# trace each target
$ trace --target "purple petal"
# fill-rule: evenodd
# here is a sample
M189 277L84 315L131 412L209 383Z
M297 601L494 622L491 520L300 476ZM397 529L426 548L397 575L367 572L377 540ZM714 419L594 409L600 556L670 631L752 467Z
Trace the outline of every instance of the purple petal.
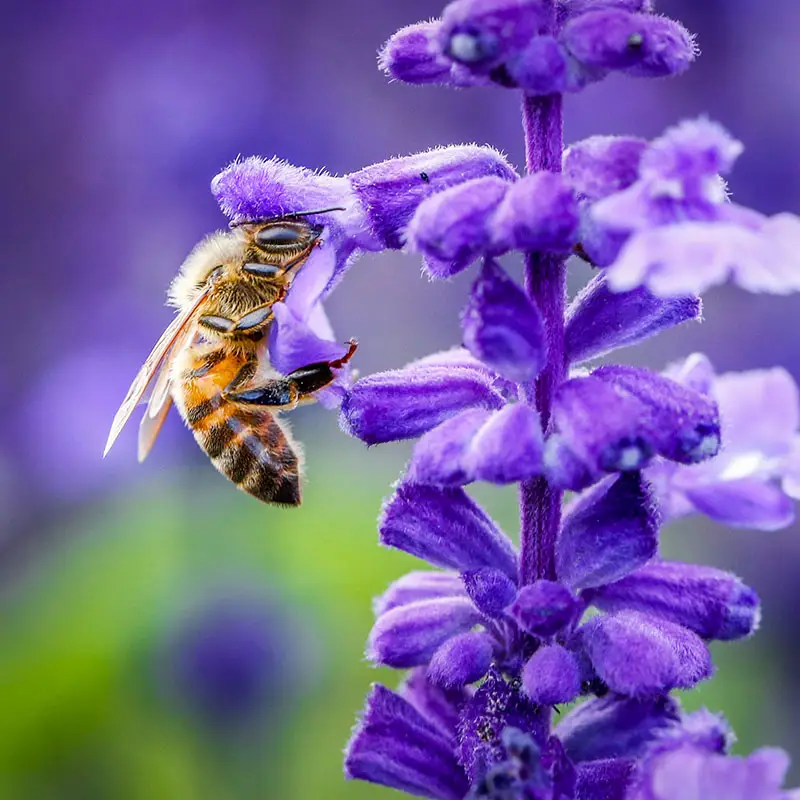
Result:
M518 176L499 152L488 146L462 145L438 148L406 157L391 159L365 168L347 176L366 215L373 234L385 247L398 249L404 245L403 234L419 205L427 198L441 191L473 179L489 176L511 182Z
M409 672L408 677L401 687L400 692L402 697L406 700L450 741L455 745L457 734L457 727L459 720L459 709L467 699L468 695L463 689L453 690L445 690L429 682L426 677L424 668L415 668Z
M467 409L429 431L416 443L407 472L407 480L416 483L444 485L462 485L473 480L471 472L465 468L465 457L476 435L493 413L483 409Z
M663 17L632 13L618 8L591 11L570 20L565 26L561 34L561 41L575 59L585 66L597 69L624 69L634 75L656 77L677 74L685 70L694 59L697 53L692 36L678 23Z
M295 370L318 362L331 361L340 358L347 352L348 346L339 342L322 339L316 335L309 325L298 318L285 303L276 303L272 308L275 319L270 331L269 352L271 365L282 374L288 374Z
M487 258L473 286L469 301L462 315L461 321L464 345L478 359L505 378L520 383L529 382L535 379L544 364L546 353L544 325L539 309L521 288L491 259Z
M376 664L382 664L396 668L406 668L426 664L437 649L452 636L467 631L481 620L480 615L468 599L461 597L445 597L418 601L391 609L377 619L370 633L367 651L367 657Z
M412 24L402 28L392 35L379 54L379 68L392 78L408 83L421 84L448 84L452 64L440 54L436 40L440 23L439 19Z
M392 583L383 594L373 602L373 609L376 616L380 616L394 608L421 600L449 597L463 597L465 593L464 585L459 574L452 572L414 571L403 576Z
M577 766L576 796L582 800L624 800L629 797L628 790L633 783L635 776L635 762L629 759L610 759L581 764Z
M521 588L510 610L512 616L523 630L540 637L551 637L571 624L581 612L581 605L566 587L559 583L546 580L539 580Z
M749 636L757 628L760 618L759 600L755 592L730 573L709 567L671 562L653 562L616 582L593 591L588 599L594 605L606 611L619 611L627 608L652 614L687 627L705 639L733 640Z
M439 36L439 44L442 52L451 59L476 72L486 72L526 46L531 38L552 22L545 4L525 2L517 0L456 0L446 7L443 13Z
M406 230L407 242L410 249L423 255L426 270L432 278L446 278L463 270L477 258L490 251L491 231L488 220L504 196L510 184L507 180L494 176L487 176L466 181L430 196L420 203Z
M409 367L404 369L378 373L356 382L342 404L341 425L345 431L369 444L373 444L416 437L430 430L466 408L497 409L504 404L503 398L491 387L491 377L476 370L466 369L455 370L444 367Z
M364 780L434 800L462 800L469 787L463 771L459 766L448 740L411 705L398 695L379 685L373 685L362 716L353 733L345 754L345 774L347 778Z
M579 196L594 201L608 196L629 187L637 180L640 159L648 144L645 140L633 137L593 136L570 146L565 152L563 162L564 176Z
M696 463L716 455L720 445L720 430L719 409L711 399L658 374L642 368L615 365L601 367L593 372L594 376L612 383L618 391L629 393L642 403L648 410L647 426L658 453L669 459L683 463Z
M767 748L756 751L748 757L728 756L710 753L688 746L658 753L646 762L641 771L638 800L737 800L789 800L790 795L780 790L789 765L789 758L782 750Z
M474 479L502 485L527 479L542 473L544 444L540 417L537 411L524 403L508 404L498 412L494 412L473 439L464 460L464 469Z
M689 320L699 320L701 316L701 300L693 297L662 299L657 297L643 287L624 293L616 293L609 290L605 273L600 273L580 292L568 309L565 335L567 357L573 364L601 356L620 348L640 343L667 329Z
M595 376L569 379L558 388L553 402L551 422L553 431L548 438L545 449L545 464L550 481L558 487L579 490L597 481L607 472L638 470L647 464L654 451L653 440L657 433L647 427L648 412L645 406L630 393L624 392Z
M610 694L600 698L591 698L571 711L560 721L555 731L573 762L580 762L622 757L638 758L645 752L649 744L677 726L680 720L679 707L676 701L667 696L654 697L640 700Z
M701 484L683 489L684 495L697 511L725 525L771 531L786 528L795 521L794 501L778 487L754 478L743 478L736 480L722 481L706 484Z
M572 189L561 175L550 172L539 172L520 179L509 188L491 219L492 239L496 253L514 249L569 253L577 241L578 224L580 220L577 202Z
M453 637L440 646L433 655L428 668L427 677L434 684L446 689L451 689L475 682L484 676L488 670L493 657L494 641L490 635L484 632L467 632Z
M649 561L657 551L659 518L650 487L638 472L603 483L573 501L566 510L556 545L556 573L561 581L574 590L598 586L618 580Z
M511 542L477 504L462 489L406 484L400 485L384 508L379 522L380 540L382 544L400 549L435 565L464 571L489 567L500 570L513 580L517 580L517 557Z
M517 593L516 585L501 571L489 568L466 571L461 576L467 593L474 604L484 615L494 618L502 617L506 608L514 601Z
M645 697L668 692L676 688L689 688L712 674L713 668L707 647L696 634L675 624L626 610L617 614L592 618L578 630L576 640L581 643L601 680L615 693L636 697Z
M523 670L521 677L524 690L532 702L542 705L572 702L581 692L581 675L579 666L573 654L560 645L554 644L539 648L528 661Z

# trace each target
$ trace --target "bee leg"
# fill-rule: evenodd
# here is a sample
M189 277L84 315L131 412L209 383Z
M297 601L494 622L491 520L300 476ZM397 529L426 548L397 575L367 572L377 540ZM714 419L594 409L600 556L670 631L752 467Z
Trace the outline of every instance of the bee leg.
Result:
M342 368L351 358L357 348L357 342L350 339L348 352L341 358L331 361L311 364L294 371L283 377L272 379L260 386L236 390L236 387L241 386L241 381L234 379L231 386L223 393L225 398L233 402L249 405L287 410L294 408L297 404L331 383L335 378L335 370Z

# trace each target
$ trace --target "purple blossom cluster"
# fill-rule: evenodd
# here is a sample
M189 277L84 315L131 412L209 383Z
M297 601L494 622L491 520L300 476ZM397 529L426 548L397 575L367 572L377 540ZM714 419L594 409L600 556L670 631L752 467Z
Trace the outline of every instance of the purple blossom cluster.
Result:
M299 367L335 341L320 305L360 251L404 248L420 254L429 277L446 278L480 262L461 320L462 346L417 360L403 368L342 382L332 397L345 431L369 444L416 439L411 459L379 518L380 541L437 567L397 579L377 601L366 655L373 663L410 671L399 692L375 685L346 752L345 774L435 800L666 800L800 797L781 788L788 761L782 751L763 749L745 758L729 755L733 737L722 718L705 711L687 715L670 692L693 687L714 673L708 642L746 638L758 628L761 608L756 593L735 575L710 567L663 560L658 551L661 524L697 512L729 525L775 530L792 522L800 485L800 406L796 384L782 368L717 376L700 353L659 372L595 360L701 316L700 292L726 281L752 292L789 293L800 289L800 219L787 213L769 217L729 201L724 178L743 146L706 118L682 122L652 142L626 137L594 137L563 148L561 94L577 91L615 71L645 78L681 73L697 55L693 39L680 24L657 15L647 0L455 0L438 19L399 30L381 51L381 67L396 80L466 87L491 85L522 90L527 172L522 176L489 147L455 146L379 163L343 177L309 173L281 162L250 159L232 164L212 184L221 208L236 222L318 207L343 207L321 216L327 237L305 266L277 317L270 352L279 370ZM520 533L518 549L463 488L475 482L519 485ZM598 268L595 278L567 305L565 260L574 253ZM525 256L524 287L507 274L497 259L514 250ZM576 703L555 725L554 708Z

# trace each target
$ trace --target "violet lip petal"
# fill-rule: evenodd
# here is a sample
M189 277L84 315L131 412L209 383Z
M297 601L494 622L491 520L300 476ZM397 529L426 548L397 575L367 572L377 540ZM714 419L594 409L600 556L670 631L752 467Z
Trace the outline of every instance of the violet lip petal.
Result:
M457 738L457 728L459 720L459 709L468 697L465 689L445 690L431 683L426 676L424 666L410 670L399 691L400 695L414 707L426 720L432 724L455 746Z
M462 314L461 322L464 345L474 356L503 377L518 383L530 382L535 379L545 362L546 348L544 325L539 309L521 288L492 259L486 259L472 289L469 300Z
M677 728L680 722L680 710L677 702L668 696L657 696L644 699L635 699L609 694L601 698L591 698L568 713L558 724L555 731L573 762L579 762L627 756L633 758L641 756L650 742L667 732Z
M466 593L460 574L453 572L429 571L414 571L403 576L392 583L382 595L373 601L373 609L376 616L380 616L396 607L422 600L446 597L464 597Z
M528 661L523 670L521 678L524 691L532 702L543 705L572 702L581 692L581 672L574 655L560 645L553 644L539 648Z
M647 427L658 452L668 459L689 464L696 463L716 455L720 446L720 426L719 409L713 400L652 371L635 367L614 365L597 368L591 375L613 384L619 391L631 394L647 408Z
M488 176L465 181L428 197L420 203L406 230L407 243L411 251L421 253L424 257L426 270L432 278L447 278L463 270L479 257L490 251L491 231L489 221L495 208L499 205L510 185L508 181L496 176Z
M450 741L406 700L382 686L373 684L362 716L355 728L345 753L345 774L348 779L360 779L436 800L462 800L469 788L464 772L456 760Z
M369 166L347 176L364 212L373 235L384 247L398 249L405 245L404 232L418 208L423 201L439 192L471 180L490 176L507 182L515 180L517 175L503 156L496 150L488 146L466 145L455 145L433 149L405 157L392 159Z
M544 467L544 444L540 416L536 410L524 403L508 404L498 412L493 412L486 422L473 438L464 457L464 470L474 479L501 485L523 480L542 474Z
M560 581L574 590L598 586L619 580L650 560L657 553L659 516L650 486L638 472L607 480L577 498L566 509L556 547L556 573Z
M377 619L370 633L367 652L368 658L375 663L398 668L406 668L426 664L437 649L451 637L467 631L480 621L480 615L467 597L441 597L417 601L391 609Z
M568 308L565 333L567 357L571 363L578 363L601 356L620 348L640 343L656 335L662 331L690 320L699 320L702 312L701 299L694 297L660 299L643 286L623 294L609 290L605 273L601 273L592 280L578 295Z
M373 444L416 437L430 430L466 408L497 409L504 404L503 397L491 387L491 377L476 370L454 370L443 367L409 367L404 369L375 374L356 382L343 402L340 423L345 431L369 444Z
M406 483L398 486L394 495L385 505L379 522L380 540L382 544L400 549L437 566L465 571L487 567L498 569L516 583L517 577L517 555L510 540L475 502L461 488L428 486Z
M487 673L494 653L494 640L487 632L473 631L456 635L445 642L438 648L431 658L427 673L428 680L434 684L446 689L454 689L477 681Z
M643 153L648 147L648 141L635 137L593 136L572 145L566 150L563 159L564 176L579 197L593 201L601 199L629 187L638 179L639 164Z
M694 633L676 624L657 619L632 611L625 611L616 614L593 617L578 629L571 647L582 646L600 678L612 691L623 695L642 698L666 693L676 688L689 688L712 674L713 668L710 655L704 642Z
M443 485L462 485L473 480L472 472L466 468L465 457L476 435L491 416L491 411L473 408L462 411L423 435L416 445L408 468L406 477L410 482L417 483Z

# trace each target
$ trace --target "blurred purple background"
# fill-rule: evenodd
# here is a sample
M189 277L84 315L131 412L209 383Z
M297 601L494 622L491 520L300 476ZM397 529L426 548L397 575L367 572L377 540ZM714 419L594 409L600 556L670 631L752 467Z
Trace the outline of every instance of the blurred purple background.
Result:
M5 122L1 132L3 260L0 282L5 311L0 318L5 368L0 376L0 576L18 575L58 538L60 514L74 515L184 464L206 465L175 417L148 464L138 467L129 430L106 461L99 459L109 422L130 381L171 314L163 305L167 284L190 248L206 233L225 224L207 188L214 173L239 154L277 155L298 164L343 173L387 157L456 141L492 142L520 165L523 155L516 95L499 90L452 91L389 84L374 66L377 48L399 26L438 14L442 6L429 0L377 3L362 0L270 2L259 0L143 0L120 2L43 0L5 5L1 35ZM616 77L567 100L566 134L569 141L595 133L631 133L652 137L682 117L706 114L725 124L747 146L729 185L736 200L768 212L800 210L800 100L796 75L800 6L797 0L663 0L657 7L696 32L703 56L687 75L672 81L640 81ZM422 279L414 257L385 253L359 261L327 307L339 336L359 338L358 368L365 373L393 366L458 341L457 316L468 279L432 286ZM629 356L657 367L693 348L707 351L720 371L784 364L799 379L798 299L754 297L731 290L716 290L706 298L706 323L677 331ZM675 534L703 560L738 570L765 596L763 643L783 680L793 685L800 660L794 610L800 598L798 530L761 534L689 526ZM300 416L300 437L326 453L349 446L320 409ZM777 717L768 739L800 753L798 732ZM365 452L359 465L366 474L370 463ZM575 286L587 276L579 266Z

